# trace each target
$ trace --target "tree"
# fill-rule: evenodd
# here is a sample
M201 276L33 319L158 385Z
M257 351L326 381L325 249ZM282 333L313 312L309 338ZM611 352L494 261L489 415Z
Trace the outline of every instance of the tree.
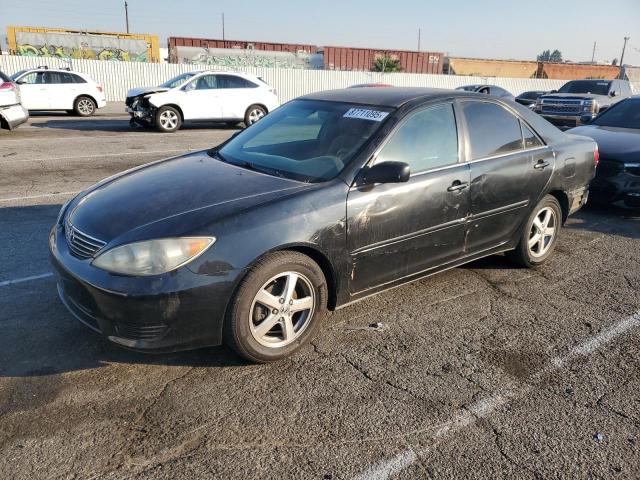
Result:
M550 50L545 50L537 56L537 60L541 62L554 62L559 63L563 61L562 54L559 50L555 49L552 53Z
M402 70L399 58L394 58L387 54L384 55L376 58L373 66L373 70L377 72L398 72Z
M618 64L618 59L616 58L614 58L611 64L613 66L617 66Z

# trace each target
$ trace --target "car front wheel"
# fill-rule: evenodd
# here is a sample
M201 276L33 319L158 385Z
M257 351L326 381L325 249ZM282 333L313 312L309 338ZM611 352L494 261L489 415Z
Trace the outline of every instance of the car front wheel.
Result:
M180 113L175 108L167 106L159 108L156 114L155 124L157 129L161 132L170 133L177 131L181 127L182 121Z
M224 328L225 342L239 354L250 361L264 363L279 360L290 355L314 337L326 312L327 288L323 272L315 262L307 256L297 252L277 252L267 255L256 263L242 282L231 302Z
M529 267L534 267L543 263L550 257L555 248L562 223L562 211L558 201L553 195L546 195L538 204L534 209L530 216L521 233L521 237L517 248L511 252L507 252L507 256L516 263L522 266Z

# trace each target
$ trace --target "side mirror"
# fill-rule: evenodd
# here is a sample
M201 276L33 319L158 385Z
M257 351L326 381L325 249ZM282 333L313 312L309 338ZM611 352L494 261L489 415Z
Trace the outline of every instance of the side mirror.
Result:
M558 93L558 90L551 90L549 93L555 94L553 93Z
M195 82L191 82L186 85L185 84L184 91L186 92L194 90L196 87L196 86Z
M614 90L615 91L611 91L610 94L611 97L614 97L618 95L618 92Z
M378 183L403 183L408 181L410 177L410 169L409 165L403 162L385 161L368 168L364 173L361 184L366 185L372 185Z

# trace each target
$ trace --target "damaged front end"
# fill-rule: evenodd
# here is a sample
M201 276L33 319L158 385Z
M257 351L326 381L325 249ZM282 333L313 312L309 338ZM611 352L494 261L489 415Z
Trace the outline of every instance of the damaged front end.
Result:
M150 93L146 93L126 98L126 111L131 115L130 123L132 126L137 124L145 126L152 126L154 125L157 108L149 102Z

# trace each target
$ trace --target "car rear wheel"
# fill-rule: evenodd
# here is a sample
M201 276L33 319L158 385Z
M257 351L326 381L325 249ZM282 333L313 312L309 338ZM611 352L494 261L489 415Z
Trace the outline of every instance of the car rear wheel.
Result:
M157 129L161 132L167 133L171 133L177 131L181 127L182 121L181 116L177 109L167 106L159 108L156 114L156 119L155 124Z
M75 100L74 105L74 110L75 114L83 117L87 117L93 115L96 110L96 104L92 98L85 96L80 96Z
M255 123L265 116L267 112L265 108L259 105L251 105L247 110L245 114L244 122L247 127Z
M520 240L516 249L506 253L508 257L517 264L527 267L534 267L543 263L550 257L555 248L562 222L562 211L558 201L553 195L546 195L538 204L533 211L530 216L522 231Z
M243 280L231 302L225 323L225 342L239 354L250 361L264 363L279 360L290 355L313 338L319 327L326 312L327 294L326 282L322 271L316 263L307 256L297 252L275 252L258 261Z

